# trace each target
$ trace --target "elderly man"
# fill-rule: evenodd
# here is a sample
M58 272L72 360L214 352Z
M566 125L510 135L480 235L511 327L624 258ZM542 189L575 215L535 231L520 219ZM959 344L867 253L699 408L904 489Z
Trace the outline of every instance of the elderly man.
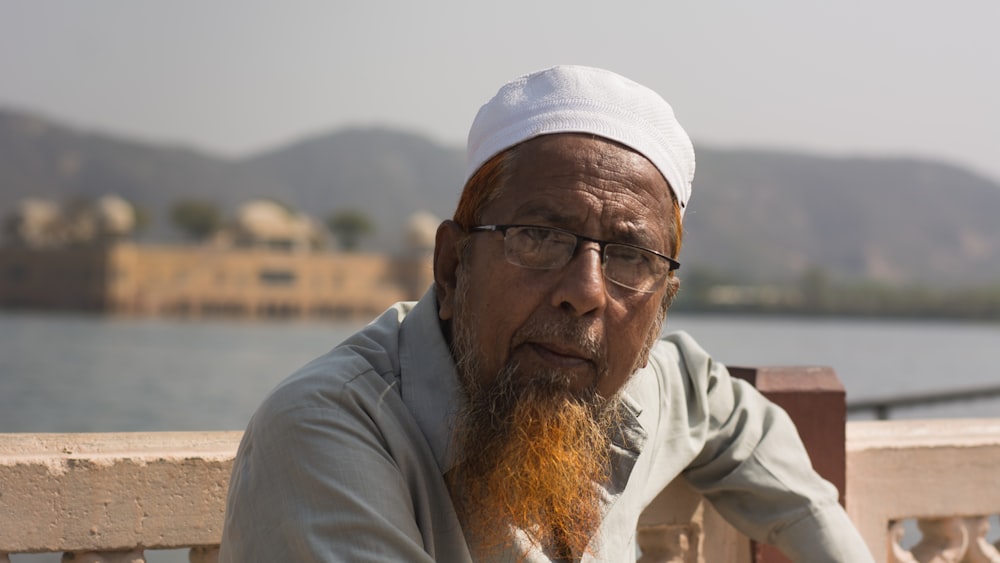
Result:
M732 378L684 333L659 338L666 311L678 289L677 260L694 169L693 147L666 102L654 92L613 73L587 67L555 67L508 82L479 112L469 134L467 180L453 219L438 227L434 257L435 286L417 303L399 303L357 334L296 373L272 392L251 420L235 461L221 552L221 561L634 561L636 523L643 508L671 481L681 475L739 529L758 540L775 544L796 561L860 563L872 559L838 503L835 489L815 474L788 417L749 386Z

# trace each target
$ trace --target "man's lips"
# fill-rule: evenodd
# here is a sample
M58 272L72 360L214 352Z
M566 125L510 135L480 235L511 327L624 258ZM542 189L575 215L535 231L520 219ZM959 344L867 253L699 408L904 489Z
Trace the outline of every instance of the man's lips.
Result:
M569 368L592 364L594 360L584 351L576 348L554 343L532 342L528 342L523 345L546 362L561 367Z

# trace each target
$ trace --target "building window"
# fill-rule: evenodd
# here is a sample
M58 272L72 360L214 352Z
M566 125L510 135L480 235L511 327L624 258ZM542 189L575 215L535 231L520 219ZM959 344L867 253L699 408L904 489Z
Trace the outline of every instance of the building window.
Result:
M290 286L296 284L296 276L295 272L284 270L261 270L259 273L259 280L261 284L275 286Z
M266 247L272 250L288 252L294 249L294 241L290 239L269 239L265 241Z

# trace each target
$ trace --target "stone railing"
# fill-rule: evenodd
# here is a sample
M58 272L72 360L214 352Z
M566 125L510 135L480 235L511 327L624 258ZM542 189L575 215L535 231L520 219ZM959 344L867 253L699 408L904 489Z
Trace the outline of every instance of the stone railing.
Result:
M7 553L64 552L63 560L78 563L135 563L144 561L145 550L190 548L190 561L200 563L216 561L229 476L240 432L160 432L95 434L0 434L0 562L8 563ZM812 455L814 466L845 493L847 510L879 562L1000 562L997 550L987 540L986 517L1000 513L1000 420L964 420L852 422L846 425L846 451L843 390L832 371L824 368L733 369L734 374L748 379L790 413ZM667 488L642 515L638 536L642 563L696 563L721 561L737 563L774 563L786 560L768 546L753 545L734 530L696 493L679 480ZM920 528L922 536L909 551L901 547L899 536L905 528Z
M852 422L847 425L847 472L848 512L879 561L894 563L933 562L1000 563L1000 549L988 541L989 517L1000 513L1000 419L947 419L928 421L900 421ZM904 533L913 534L916 541L905 542ZM902 548L901 541L914 546L908 550ZM913 523L907 533L904 521Z
M63 560L78 563L136 563L144 561L144 549L191 548L190 562L208 563L216 560L233 457L242 433L238 432L159 432L151 433L67 434L0 434L0 562L7 563L9 553L64 552Z

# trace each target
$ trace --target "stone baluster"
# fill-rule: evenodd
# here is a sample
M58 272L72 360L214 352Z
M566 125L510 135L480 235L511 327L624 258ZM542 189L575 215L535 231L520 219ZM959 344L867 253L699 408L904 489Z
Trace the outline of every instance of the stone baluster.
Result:
M145 557L142 548L128 551L81 552L68 552L64 553L61 559L62 563L145 563Z
M638 531L637 542L641 551L641 556L636 563L698 563L699 559L697 551L697 539L692 537L698 533L691 525L664 525L641 526Z
M957 563L961 562L969 544L969 535L964 523L964 519L957 517L949 517L947 518L932 518L918 519L918 527L922 533L922 538L913 548L910 553L915 560L921 563Z
M984 516L965 518L965 525L970 536L970 540L967 552L961 563L1000 563L1000 553L996 546L992 545L986 540L986 536L989 530L989 524L988 517Z
M888 563L1000 563L1000 545L993 545L985 538L990 530L988 516L918 519L918 526L922 533L921 541L909 551L902 548L900 542L904 534L904 528L901 521L890 522L889 530L890 544Z
M201 547L192 547L189 552L189 563L218 563L219 551L219 546L201 546Z
M905 536L905 529L902 521L891 521L889 530L890 536L890 546L889 563L919 563L910 552L901 547L900 540Z

